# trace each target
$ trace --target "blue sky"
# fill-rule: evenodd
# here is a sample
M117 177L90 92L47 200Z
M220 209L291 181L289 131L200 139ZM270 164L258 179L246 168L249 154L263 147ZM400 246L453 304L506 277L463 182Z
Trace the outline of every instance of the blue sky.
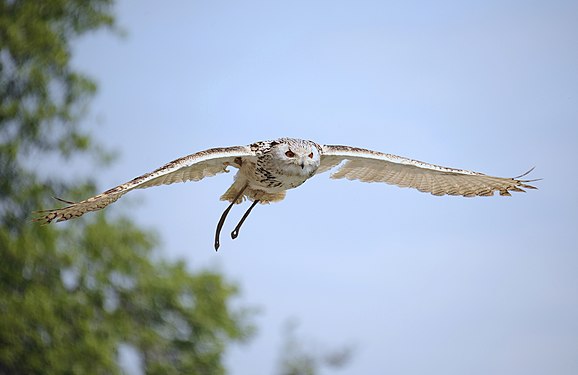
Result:
M545 178L535 184L541 189L510 197L476 198L439 197L385 185L333 180L322 174L289 193L283 202L257 207L234 242L226 236L246 207L235 207L225 228L221 249L216 254L211 247L216 223L226 205L218 199L232 181L232 173L203 181L133 192L109 209L128 215L159 234L166 257L186 259L192 270L207 267L220 270L242 287L241 305L259 306L258 334L248 345L233 347L226 356L230 374L275 374L285 321L298 318L303 339L331 347L350 343L356 348L351 363L339 374L574 374L578 366L578 204L575 167L578 157L578 3L574 1L354 1L163 1L118 1L118 24L128 32L124 39L103 32L81 39L76 46L74 65L99 81L99 91L84 122L96 138L120 155L112 167L73 172L94 177L102 191L153 169L172 159L212 147L243 144L286 136L310 139L320 143L353 145L500 176L515 176L536 165L532 176Z

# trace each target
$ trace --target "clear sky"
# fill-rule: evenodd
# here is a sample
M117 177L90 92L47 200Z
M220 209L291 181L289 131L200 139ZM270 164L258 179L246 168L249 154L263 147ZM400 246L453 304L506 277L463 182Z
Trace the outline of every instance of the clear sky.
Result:
M78 41L74 64L97 80L100 88L84 123L100 141L120 154L113 167L71 172L93 176L102 191L151 170L175 158L212 147L236 145L286 136L310 139L319 143L355 145L443 165L511 177L537 166L531 177L540 177L539 190L507 197L479 198L438 197L392 186L328 179L328 174L313 178L280 203L257 207L234 242L227 235L247 207L235 207L224 229L221 250L216 254L212 247L215 225L226 204L218 199L232 181L232 173L197 182L133 192L109 209L134 217L141 224L159 234L166 257L186 259L192 270L207 267L220 270L243 289L238 304L261 307L256 319L259 334L247 345L233 347L226 356L231 375L274 375L287 319L298 318L303 338L330 347L349 343L355 347L353 359L339 374L494 374L576 374L578 370L578 209L576 166L578 159L578 1L162 1L118 1L118 23L128 34L122 39L103 32Z

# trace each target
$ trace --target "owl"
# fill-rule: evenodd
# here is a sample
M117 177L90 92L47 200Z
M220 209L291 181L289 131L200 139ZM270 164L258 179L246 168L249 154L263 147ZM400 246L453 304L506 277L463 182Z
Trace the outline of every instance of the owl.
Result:
M409 187L438 196L451 195L468 197L481 196L492 196L496 192L503 196L509 196L511 191L523 192L527 189L536 189L528 183L535 181L522 179L529 171L520 176L512 178L495 177L467 170L444 167L394 155L356 147L336 145L321 145L312 141L292 138L281 138L276 140L256 142L247 146L237 146L209 149L174 160L157 169L80 202L72 202L57 198L68 205L62 208L40 211L34 220L43 223L59 222L78 217L88 212L103 209L131 190L188 181L196 181L228 171L230 167L238 169L232 184L220 199L230 203L221 216L216 228L214 246L217 251L220 245L220 233L229 212L235 204L240 204L246 199L252 202L230 235L233 239L237 237L241 227L257 203L265 204L283 200L287 190L298 187L314 176L336 168L330 178L339 179L358 180L364 182L381 182L402 187Z

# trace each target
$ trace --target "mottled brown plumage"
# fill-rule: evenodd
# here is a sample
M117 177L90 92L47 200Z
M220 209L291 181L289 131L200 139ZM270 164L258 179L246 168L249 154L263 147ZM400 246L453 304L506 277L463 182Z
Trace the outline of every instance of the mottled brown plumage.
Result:
M67 202L68 206L57 209L41 211L35 221L46 223L68 220L105 207L112 203L131 190L188 181L196 181L228 171L228 167L238 168L234 183L220 198L231 203L220 218L215 237L215 248L219 248L219 233L231 206L242 202L246 198L254 202L232 233L233 239L237 236L241 225L256 203L268 203L282 200L288 190L299 186L313 176L338 167L331 177L335 179L342 178L367 182L382 182L403 187L409 187L435 195L490 196L497 192L501 195L510 195L511 191L522 192L526 189L536 189L529 182L536 181L519 179L527 174L513 178L495 177L472 171L444 167L385 153L350 146L320 145L311 141L288 138L283 138L272 141L257 142L250 145L210 149L177 159L157 169L88 199L78 202Z

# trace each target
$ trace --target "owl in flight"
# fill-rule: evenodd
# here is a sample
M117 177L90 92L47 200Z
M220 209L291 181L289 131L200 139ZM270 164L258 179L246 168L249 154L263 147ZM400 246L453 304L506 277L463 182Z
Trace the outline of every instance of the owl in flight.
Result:
M335 145L321 145L308 140L281 138L276 140L257 142L250 145L209 149L177 159L153 171L80 202L71 202L56 198L69 205L63 208L41 211L35 221L46 223L63 221L78 217L88 212L103 209L131 190L188 181L196 181L227 171L230 166L238 169L233 183L220 199L231 202L221 216L216 229L214 246L218 251L220 232L228 213L234 204L239 204L246 198L253 202L232 232L232 239L236 238L243 223L257 203L265 204L282 200L288 189L296 188L315 175L322 173L339 166L330 177L335 179L344 178L366 182L379 182L413 188L436 195L458 195L466 197L481 196L492 196L495 192L508 197L511 191L524 192L523 188L536 189L527 183L537 180L524 180L520 178L528 174L531 170L520 176L513 178L494 177L471 171L444 167L385 153L355 147Z

